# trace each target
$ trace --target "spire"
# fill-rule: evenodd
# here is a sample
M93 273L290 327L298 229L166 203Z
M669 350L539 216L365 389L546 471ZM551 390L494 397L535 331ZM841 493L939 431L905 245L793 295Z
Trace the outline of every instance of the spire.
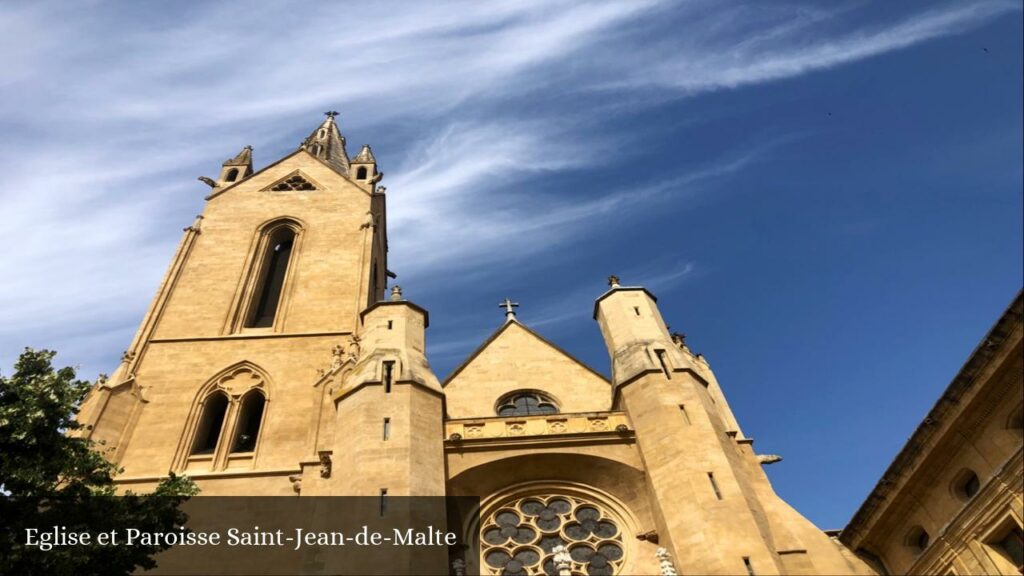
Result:
M349 167L349 158L345 148L345 138L341 135L335 119L338 113L334 111L327 111L325 120L305 139L300 147L322 160L339 172L347 174Z
M375 158L369 145L364 145L360 151L357 156L352 159L352 163L376 163Z
M252 160L252 151L253 149L251 145L247 145L233 158L225 161L222 166L251 166Z

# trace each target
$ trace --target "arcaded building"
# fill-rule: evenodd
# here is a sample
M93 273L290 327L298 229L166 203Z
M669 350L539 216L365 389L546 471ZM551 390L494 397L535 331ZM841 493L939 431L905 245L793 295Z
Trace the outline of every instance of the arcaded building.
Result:
M611 276L607 286L595 283L593 315L609 352L611 380L574 358L516 319L512 301L492 334L442 383L426 358L429 312L415 304L415 291L388 285L386 196L377 162L368 145L351 158L332 112L294 152L255 172L249 147L224 163L218 178L202 178L211 188L203 213L188 226L152 304L116 371L93 390L80 415L124 472L118 479L124 489L147 490L170 471L190 475L206 495L479 496L481 510L457 529L481 540L479 555L453 550L446 561L422 569L430 573L535 574L874 574L885 551L857 523L875 522L878 511L863 512L847 531L859 535L851 549L821 531L775 494L762 468L778 458L759 454L741 429L706 359L691 353L681 337L669 333L652 293ZM973 467L986 488L996 465ZM1014 450L1010 437L998 444L1001 459ZM1016 519L1020 523L1020 491L1016 491ZM942 531L921 520L937 538Z

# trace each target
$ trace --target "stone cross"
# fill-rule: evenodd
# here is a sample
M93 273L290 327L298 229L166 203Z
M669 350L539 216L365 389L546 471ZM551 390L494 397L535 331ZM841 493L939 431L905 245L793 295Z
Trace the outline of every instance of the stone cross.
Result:
M510 298L506 297L503 302L499 302L498 306L501 308L505 308L506 320L511 320L515 318L515 312L514 308L518 307L519 304L511 301Z
M328 111L323 113L325 116L333 119L334 118L340 114L336 111Z

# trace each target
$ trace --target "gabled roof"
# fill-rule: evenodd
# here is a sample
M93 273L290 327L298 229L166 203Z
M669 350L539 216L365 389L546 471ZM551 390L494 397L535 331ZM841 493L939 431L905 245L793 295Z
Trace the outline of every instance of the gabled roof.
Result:
M568 360L578 365L602 380L611 384L609 379L592 368L517 320L513 318L507 321L493 333L450 374L442 381L442 388L446 386L453 380L509 328L515 325L522 329L528 334L566 358Z
M204 199L209 200L241 184L249 182L256 176L279 165L292 158L297 154L304 153L308 154L339 175L353 184L356 188L371 196L375 193L368 191L351 179L347 173L339 171L322 159L314 156L304 149L299 147L299 149L262 168L243 180L240 180L222 188L217 188Z

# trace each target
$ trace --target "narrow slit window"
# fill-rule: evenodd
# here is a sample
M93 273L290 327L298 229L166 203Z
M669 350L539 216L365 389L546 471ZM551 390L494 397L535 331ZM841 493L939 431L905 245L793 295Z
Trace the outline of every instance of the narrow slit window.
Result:
M196 433L192 454L197 455L213 454L217 447L227 411L228 401L227 396L220 392L216 392L207 397L203 407L202 414Z
M756 576L755 572L753 568L749 557L743 557L744 564L747 572L748 576Z
M394 361L385 361L383 364L384 378L385 392L389 394L391 393L392 387Z
M633 309L635 313L635 315L639 317L640 316L640 312L639 307L633 307Z
M685 406L681 404L679 407L680 411L683 421L686 425L690 425L691 421Z
M272 327L276 315L292 250L294 239L294 232L286 228L274 233L269 239L265 261L264 270L258 286L254 293L256 297L256 305L251 315L247 327Z
M666 358L666 354L665 350L658 349L660 350L655 350L655 354L659 362L661 368L667 379L671 379L671 373L668 368L668 364Z
M386 513L387 509L387 495L388 491L387 488L380 489L379 513L382 518Z
M254 452L259 434L265 407L265 397L259 391L252 391L245 395L241 401L235 438L230 452L234 453Z
M391 428L391 423L390 418L386 417L383 421L383 440L385 441L389 440L390 436Z
M712 472L708 472L707 475L710 483L715 495L718 500L723 500L721 492Z
M388 331L393 329L393 321L389 320L387 324Z

